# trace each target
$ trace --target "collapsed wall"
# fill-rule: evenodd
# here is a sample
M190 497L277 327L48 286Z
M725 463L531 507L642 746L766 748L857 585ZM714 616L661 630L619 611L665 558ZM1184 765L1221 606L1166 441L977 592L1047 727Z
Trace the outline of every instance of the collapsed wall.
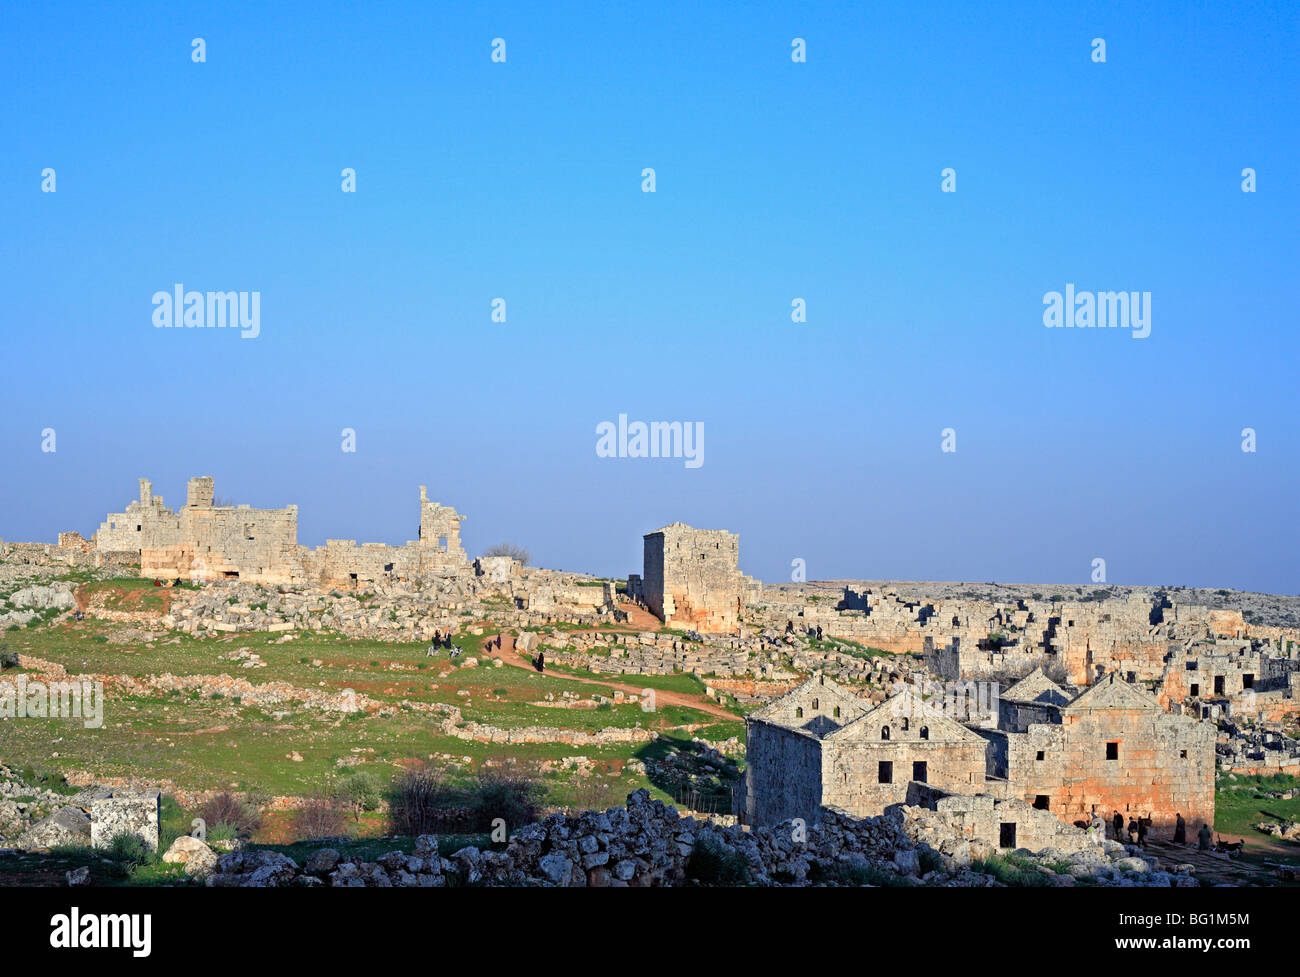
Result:
M428 500L426 486L420 486L420 538L400 546L378 543L357 545L355 540L333 540L313 549L297 544L297 505L276 509L257 509L247 505L221 506L214 504L214 479L208 475L189 480L186 505L175 512L166 507L147 479L140 479L140 496L120 513L109 513L93 540L97 552L140 560L140 576L201 581L231 579L270 585L307 583L318 586L348 588L388 581L452 574L470 566L458 536L463 517L452 508Z
M650 610L668 626L686 627L708 633L733 633L737 631L747 592L755 583L738 570L738 535L721 530L702 530L677 522L644 536L643 574L635 584L639 596Z

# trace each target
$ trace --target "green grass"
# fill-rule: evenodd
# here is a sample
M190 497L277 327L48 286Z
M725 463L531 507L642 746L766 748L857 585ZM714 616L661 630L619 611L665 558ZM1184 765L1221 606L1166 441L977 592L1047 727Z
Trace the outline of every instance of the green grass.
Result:
M164 789L253 791L270 795L306 796L354 762L389 781L403 764L432 757L455 770L473 771L487 760L509 756L533 766L581 753L606 768L634 758L641 743L575 747L559 743L504 745L460 740L431 728L436 716L402 707L402 701L454 704L467 720L510 729L533 725L583 730L640 726L668 732L683 725L700 727L695 734L715 741L744 734L743 721L726 722L694 708L676 707L645 714L636 703L601 709L557 709L532 704L568 691L582 698L614 694L610 687L573 681L569 675L510 667L494 668L482 653L483 636L456 635L465 650L458 667L445 656L425 658L426 643L392 643L348 639L333 633L296 632L295 640L275 643L283 635L251 632L200 637L165 631L142 643L119 644L109 639L126 626L90 619L24 630L5 639L17 653L56 662L73 675L92 673L133 676L224 674L260 685L275 680L332 694L349 687L385 706L383 715L346 715L307 708L293 702L258 708L235 697L205 698L192 691L130 695L111 683L105 690L104 727L90 731L77 721L34 719L6 724L3 760L12 767L43 767L47 780L75 771L97 778L129 777L151 781ZM703 692L701 680L689 675L634 677L633 685L691 693ZM547 775L548 798L565 805L584 796L583 786L571 773ZM629 772L606 783L611 797L654 785L641 775ZM220 655L246 647L267 662L265 668L245 669ZM468 656L480 659L477 668L461 667ZM188 824L175 823L175 833L188 832Z
M971 870L993 876L1005 885L1015 887L1043 887L1052 885L1050 877L1037 869L1031 861L1012 854L998 854L972 863Z
M1300 821L1300 797L1287 800L1267 797L1266 792L1286 790L1300 786L1300 780L1289 776L1255 777L1239 777L1237 781L1221 781L1216 792L1215 830L1220 833L1238 835L1251 839L1252 847L1263 845L1270 849L1269 857L1275 860L1300 863L1300 843L1286 841L1260 832L1254 826L1261 822L1284 823L1290 821Z

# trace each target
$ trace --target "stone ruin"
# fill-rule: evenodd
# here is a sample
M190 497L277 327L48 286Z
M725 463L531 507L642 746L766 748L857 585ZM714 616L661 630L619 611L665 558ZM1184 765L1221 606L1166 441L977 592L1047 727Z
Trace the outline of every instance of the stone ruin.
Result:
M175 580L236 580L267 585L305 584L323 587L357 588L381 582L408 580L452 574L470 567L458 535L463 517L452 508L428 500L426 486L420 486L419 538L402 546L333 539L313 549L297 543L297 505L276 509L214 505L214 478L206 476L189 480L186 505L175 511L165 506L162 496L154 496L149 480L140 478L140 496L121 513L109 514L93 538L96 552L120 560L139 560L141 576Z
M797 816L813 822L831 807L858 817L876 816L906 804L923 804L938 791L948 795L979 795L1027 803L1066 824L1089 822L1094 814L1150 817L1156 829L1171 830L1177 813L1183 814L1190 833L1214 818L1215 734L1212 725L1165 712L1153 695L1112 675L1077 696L1070 696L1038 672L1007 691L999 703L997 729L957 722L906 689L876 707L819 675L747 718L746 771L736 786L734 807L752 825L770 824ZM1006 847L1018 847L1014 830Z
M669 627L682 627L710 634L727 634L737 632L741 615L749 596L757 592L758 584L738 570L738 535L721 530L702 530L677 522L644 536L643 574L629 576L628 595L640 601Z

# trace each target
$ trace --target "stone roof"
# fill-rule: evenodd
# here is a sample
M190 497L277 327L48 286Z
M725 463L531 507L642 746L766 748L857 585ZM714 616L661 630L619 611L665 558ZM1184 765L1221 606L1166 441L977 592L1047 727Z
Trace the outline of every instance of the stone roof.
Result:
M1069 702L1070 698L1057 684L1050 680L1040 668L1036 668L1000 695L1002 699L1021 702L1040 702L1056 705L1063 705Z
M1073 712L1091 709L1131 710L1164 712L1163 708L1155 697L1144 689L1131 683L1121 680L1117 672L1111 672L1092 686L1062 709L1067 712Z
M864 735L874 741L878 738L876 734L881 726L894 724L904 718L914 721L918 730L923 726L928 727L930 740L937 742L960 742L983 743L983 738L933 706L928 706L913 689L909 687L892 696L859 718L848 721L842 727L827 734L826 738L848 739Z

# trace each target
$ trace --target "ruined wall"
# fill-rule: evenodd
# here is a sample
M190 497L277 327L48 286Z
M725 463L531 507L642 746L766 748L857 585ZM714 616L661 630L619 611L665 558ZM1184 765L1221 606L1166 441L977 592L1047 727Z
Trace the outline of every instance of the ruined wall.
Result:
M647 607L669 626L691 628L708 633L736 633L749 582L738 570L738 535L720 530L698 530L679 522L644 536L644 562L641 588Z
M300 547L297 542L297 505L276 509L256 509L247 505L214 507L214 479L209 475L189 480L186 505L176 512L165 507L147 479L140 479L140 499L129 504L123 513L110 514L95 535L95 550L102 555L112 553L140 559L140 576L202 580L235 579L270 585L308 583L326 587L357 588L381 582L453 574L468 567L468 560L459 540L459 527L464 518L451 508L428 500L425 486L420 489L420 539L399 547L380 543L357 544L355 540L330 540L321 548Z
M815 736L791 730L752 717L746 721L746 766L744 774L744 818L746 824L760 826L771 825L799 816L810 824L818 819L822 800L822 783L821 744Z
M872 722L870 717L847 727L843 733L823 741L822 760L823 803L859 817L879 815L892 805L907 803L909 783L914 780L948 792L970 793L981 788L985 777L985 742L971 734L958 737L947 735L945 724L920 718L895 717L891 722ZM881 763L889 763L889 783L881 783ZM889 739L882 739L882 728L889 727Z
M1097 848L1097 842L1085 831L1064 823L1047 811L1036 809L1019 799L998 799L990 795L968 796L950 795L933 800L931 808L909 807L904 810L904 817L915 825L914 830L933 827L941 837L954 836L965 840L976 841L997 849L1025 848L1035 852L1050 848L1066 853Z
M1089 818L1094 807L1107 819L1117 809L1126 816L1151 816L1157 828L1172 830L1176 812L1182 812L1191 832L1214 817L1214 727L1190 719L1142 709L1107 709L1075 713L1064 711L1061 725L1031 725L1026 733L1008 733L1007 778L1011 794L1031 803L1043 795L1056 817L1068 822ZM1107 744L1117 743L1115 759L1107 759Z
M297 547L297 507L292 505L282 509L255 509L250 506L213 507L213 478L206 476L189 480L186 505L165 526L151 526L144 530L140 556L142 576L205 580L236 578L250 582L269 584L292 583L295 578ZM142 508L145 503L146 481L142 480Z

